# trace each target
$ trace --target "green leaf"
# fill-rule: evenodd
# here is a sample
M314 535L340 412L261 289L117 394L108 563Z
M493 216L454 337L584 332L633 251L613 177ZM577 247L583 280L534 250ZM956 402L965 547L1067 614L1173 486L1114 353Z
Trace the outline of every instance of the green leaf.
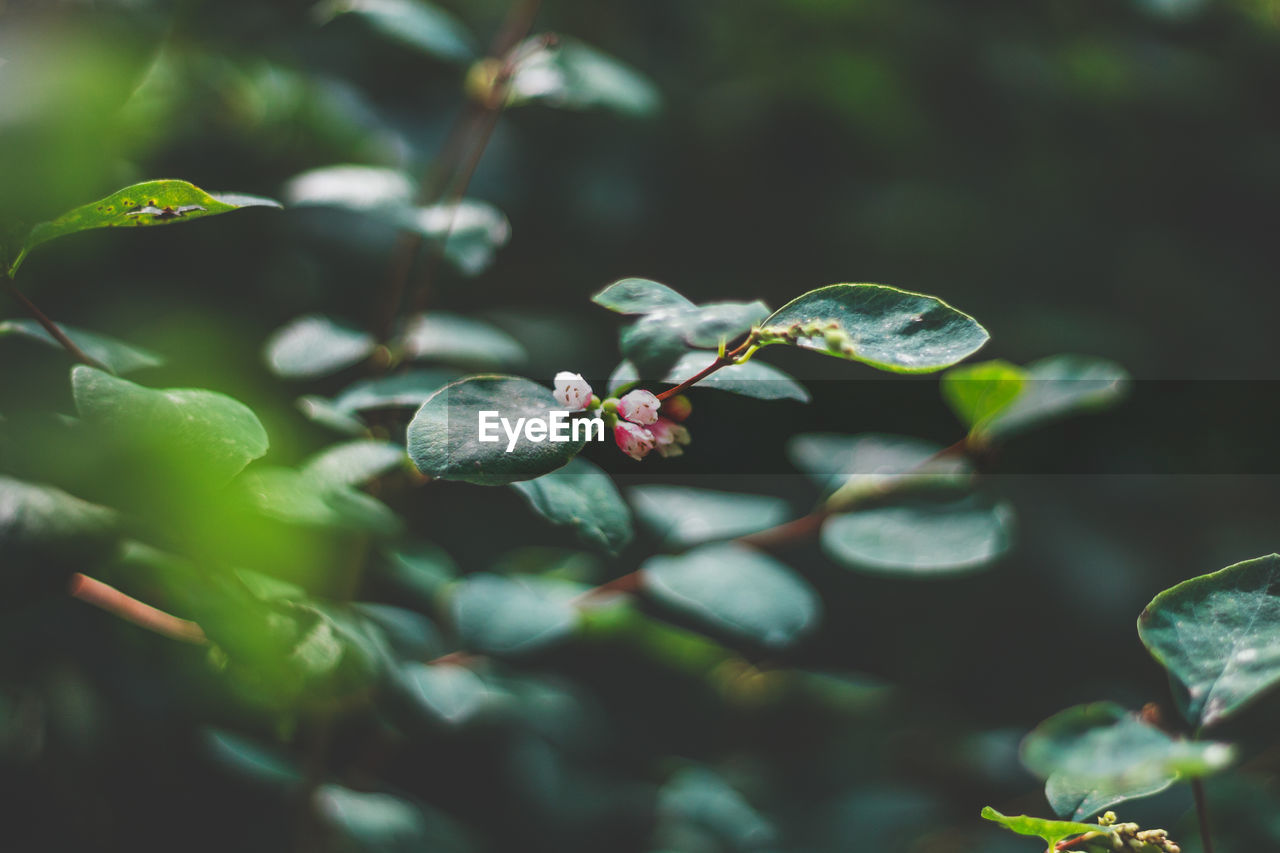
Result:
M1018 816L1006 816L988 806L983 809L981 815L985 819L996 822L1018 834L1042 838L1047 843L1047 851L1052 851L1062 840L1089 833L1098 833L1105 836L1114 834L1114 830L1110 827L1067 821L1049 820L1022 815Z
M985 329L970 317L934 297L876 284L836 284L808 292L779 309L762 323L759 340L762 345L786 343L861 362L883 370L900 373L928 373L950 366L977 352L990 338Z
M631 512L611 478L593 463L579 457L572 460L564 467L535 479L512 484L530 503L536 512L554 524L572 527L582 541L613 554L619 553L633 538Z
M786 566L755 550L734 544L703 545L683 555L655 557L646 562L641 570L644 588L658 600L703 622L771 648L780 648L791 644L817 625L820 614L820 600L808 583Z
M456 17L435 5L417 0L333 0L324 4L317 10L322 22L343 14L352 14L364 20L374 30L385 36L431 56L450 62L466 62L476 55L476 48L471 35Z
M586 437L567 442L531 441L521 432L511 452L506 452L508 440L503 429L497 429L500 439L495 442L480 442L479 437L479 412L496 411L514 427L521 418L545 419L549 411L562 409L550 390L527 379L507 376L475 376L446 386L425 402L408 426L408 445L411 458L422 473L441 479L458 480L480 485L502 485L543 476L566 465L585 445Z
M58 324L63 333L85 353L118 374L125 373L140 369L159 366L165 362L159 355L104 335L86 331L63 324ZM12 319L0 322L0 337L11 335L39 342L62 352L62 345L34 320L26 319Z
M1004 438L1040 423L1073 413L1104 409L1122 399L1127 390L1128 375L1122 367L1105 359L1075 355L1058 355L1035 362L1022 369L1024 380L1022 391L1012 402L985 424L984 432L991 436Z
M547 45L536 37L526 41L515 51L520 57L510 84L509 103L514 104L535 101L561 108L574 109L606 108L627 115L646 117L658 111L662 100L655 86L635 70L575 39L560 36L554 45Z
M256 467L237 478L236 488L258 512L285 523L315 527L365 531L385 536L395 535L402 528L399 518L383 502L339 482L330 482L307 472L277 467Z
M335 411L347 414L376 409L395 408L418 408L433 394L449 383L461 377L457 371L445 368L433 368L412 370L358 381L344 389L331 403Z
M480 677L465 667L449 664L427 664L413 663L402 667L400 682L410 699L432 719L455 726L464 724L486 708L493 700L494 694Z
M1192 723L1203 726L1213 725L1233 714L1280 682L1280 555L1274 554L1240 563L1182 583L1157 595L1137 620L1139 636L1154 657L1183 689L1179 697L1183 712Z
M959 418L972 433L980 433L987 424L1009 408L1025 387L1025 376L1021 369L1005 361L995 360L953 368L943 376L941 387L944 398Z
M265 346L266 361L273 373L284 378L303 379L324 376L358 364L370 356L378 345L372 335L338 323L332 319L318 315L306 315L292 321L272 334Z
M269 444L265 429L251 410L228 396L202 389L150 389L86 366L76 366L72 371L72 392L77 410L84 423L101 442L110 442L118 450L143 458L167 457L168 462L202 474L212 480L229 481L251 461L265 454Z
M403 209L411 206L416 184L408 174L400 170L352 164L341 164L312 169L295 176L285 183L283 195L291 207L320 206L338 207L361 212Z
M540 583L535 579L511 579L486 573L468 575L454 590L450 602L450 610L454 624L465 647L486 653L503 654L518 654L530 652L558 642L576 629L579 617L568 596L547 583Z
M1020 752L1024 765L1036 775L1054 781L1046 790L1053 808L1061 814L1069 804L1072 815L1082 809L1098 809L1166 789L1175 779L1203 777L1230 765L1233 750L1226 744L1174 739L1113 703L1104 702L1070 708L1044 721L1024 739Z
M690 767L678 771L662 787L658 794L657 815L660 831L671 832L674 828L670 824L689 824L706 832L733 850L770 850L777 841L777 829L763 817L733 788L718 775L704 768ZM715 849L725 849L716 844Z
M1013 513L1007 504L970 498L946 502L919 502L857 511L831 518L822 526L821 543L830 556L847 567L877 573L914 576L926 576L975 570L989 564L1008 549L1012 537Z
M665 375L692 348L715 348L746 333L768 313L768 307L759 301L751 303L718 303L690 308L672 308L646 314L622 333L620 344L622 354L646 375Z
M99 551L113 538L118 522L116 513L109 509L82 500L54 487L29 483L0 475L0 550L10 559L33 557L60 552L72 556Z
M353 436L364 434L367 428L361 420L350 413L341 410L330 400L316 395L305 395L296 401L297 409L309 420L329 429L344 435Z
M778 400L789 399L807 403L811 399L806 389L795 380L777 368L762 362L750 361L744 363L726 366L700 381L693 387L720 390L762 400ZM663 379L664 383L677 384L690 378L710 365L716 358L709 353L691 352L682 357Z
M352 605L352 609L372 622L380 629L397 655L408 659L425 660L436 658L443 652L443 643L439 631L427 617L413 610L384 604L359 602Z
M10 276L14 275L27 254L38 245L53 239L87 230L124 226L139 227L179 223L249 207L280 207L279 202L259 197L234 194L212 195L183 180L157 180L132 185L97 201L76 208L51 221L40 223L32 229L9 271Z
M410 320L400 343L408 359L440 361L458 366L484 369L508 366L524 362L528 358L524 348L507 334L485 322L457 315L438 312L415 316Z
M293 790L303 783L304 774L291 757L279 750L264 746L234 733L215 729L206 729L203 734L205 749L216 762L223 765L237 775L270 788Z
M428 829L422 813L413 803L387 793L356 791L333 784L325 784L316 789L312 797L313 806L321 822L328 827L329 833L346 842L339 848L378 853L409 853L416 850L439 849L426 846Z
M511 235L510 223L504 214L491 204L473 199L463 199L456 201L398 211L393 218L400 227L417 232L429 240L436 241L444 240L447 234L444 252L445 257L466 275L476 276L490 266L498 250L509 242Z
M624 315L645 314L668 309L687 309L696 307L691 301L670 287L654 281L638 278L628 278L614 282L592 297L593 302L607 309Z
M735 538L776 526L787 520L789 512L786 502L773 496L728 492L667 485L642 485L628 489L628 495L642 523L649 528L668 546L680 548L711 541Z
M430 543L416 542L401 547L390 553L385 571L388 578L395 586L428 608L434 605L437 594L457 577L458 567L445 551Z
M787 444L787 453L790 460L824 490L839 491L843 502L899 490L910 484L945 486L963 482L970 472L970 465L963 456L936 456L943 449L940 445L914 438L870 433L852 436L824 433L795 435Z
M378 440L358 440L332 446L307 460L302 467L302 474L325 487L359 486L396 468L404 466L408 461L404 447L394 443Z

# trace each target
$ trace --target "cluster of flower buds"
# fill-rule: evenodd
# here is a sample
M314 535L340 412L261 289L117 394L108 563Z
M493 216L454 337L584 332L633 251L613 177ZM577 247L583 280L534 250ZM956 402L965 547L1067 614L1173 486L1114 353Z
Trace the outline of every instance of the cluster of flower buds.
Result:
M651 391L639 389L631 391L620 398L599 399L581 375L562 370L555 377L554 396L559 403L571 411L600 409L607 426L611 428L618 447L629 456L638 461L655 449L663 457L679 456L690 442L690 434L682 424L691 412L691 404L685 396L678 395L661 402Z
M795 344L799 339L819 340L826 350L850 356L854 355L856 351L854 342L837 321L821 321L816 320L805 323L796 323L785 326L763 327L757 330L756 337L762 343L784 343Z
M1087 846L1080 848L1085 850L1097 848L1121 851L1140 851L1140 853L1182 853L1179 845L1168 839L1166 830L1161 829L1141 830L1137 823L1118 823L1114 812L1109 811L1098 818L1098 824L1107 830L1089 833L1078 840Z

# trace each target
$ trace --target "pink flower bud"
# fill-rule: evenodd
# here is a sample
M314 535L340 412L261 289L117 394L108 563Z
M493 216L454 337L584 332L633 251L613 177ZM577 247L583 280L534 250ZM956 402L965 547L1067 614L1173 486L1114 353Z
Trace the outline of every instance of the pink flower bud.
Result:
M661 417L653 425L649 427L649 431L653 437L657 451L664 457L672 457L682 455L682 446L690 444L691 438L689 431L684 427L665 417Z
M691 414L692 408L690 400L684 395L679 394L662 401L660 414L676 422L683 422Z
M619 448L626 454L634 459L639 460L654 448L654 438L648 429L634 424L619 420L614 427L614 438Z
M556 400L568 410L574 411L588 408L593 394L590 386L581 375L566 371L561 371L555 375L555 388L553 393Z
M618 413L625 419L637 424L646 425L654 423L657 419L660 402L654 394L647 390L637 389L623 396L618 403Z

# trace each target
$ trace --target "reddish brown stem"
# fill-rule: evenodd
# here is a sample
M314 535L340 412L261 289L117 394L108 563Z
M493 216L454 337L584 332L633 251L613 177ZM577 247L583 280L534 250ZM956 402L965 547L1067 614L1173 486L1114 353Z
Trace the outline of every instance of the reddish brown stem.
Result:
M66 336L64 332L27 297L16 286L12 279L5 275L5 283L9 292L24 308L30 316L34 319L76 360L85 365L109 372L113 372L102 363L88 355Z
M1202 779L1193 779L1191 784L1197 817L1197 821L1202 841L1203 853L1214 853L1214 847L1212 839L1209 814L1206 794Z
M820 509L798 519L752 534L741 537L736 541L759 548L770 548L817 534L823 524L832 514L829 510Z
M734 349L720 356L707 367L688 379L656 395L659 400L663 400L680 393L694 385L722 368L736 363L739 356L746 351L753 341L753 337L749 336L744 342Z
M135 599L109 585L80 573L72 575L68 591L74 597L115 615L138 626L178 641L199 645L208 645L208 640L202 629L197 623L179 618Z

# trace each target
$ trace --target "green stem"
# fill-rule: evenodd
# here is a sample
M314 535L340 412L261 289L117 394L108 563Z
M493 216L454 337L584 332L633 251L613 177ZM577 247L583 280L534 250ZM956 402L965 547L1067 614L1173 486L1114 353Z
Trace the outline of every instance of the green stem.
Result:
M85 365L109 372L113 372L105 365L84 352L37 306L17 288L11 277L7 273L4 277L6 289L24 308L29 315L34 319L75 359Z

